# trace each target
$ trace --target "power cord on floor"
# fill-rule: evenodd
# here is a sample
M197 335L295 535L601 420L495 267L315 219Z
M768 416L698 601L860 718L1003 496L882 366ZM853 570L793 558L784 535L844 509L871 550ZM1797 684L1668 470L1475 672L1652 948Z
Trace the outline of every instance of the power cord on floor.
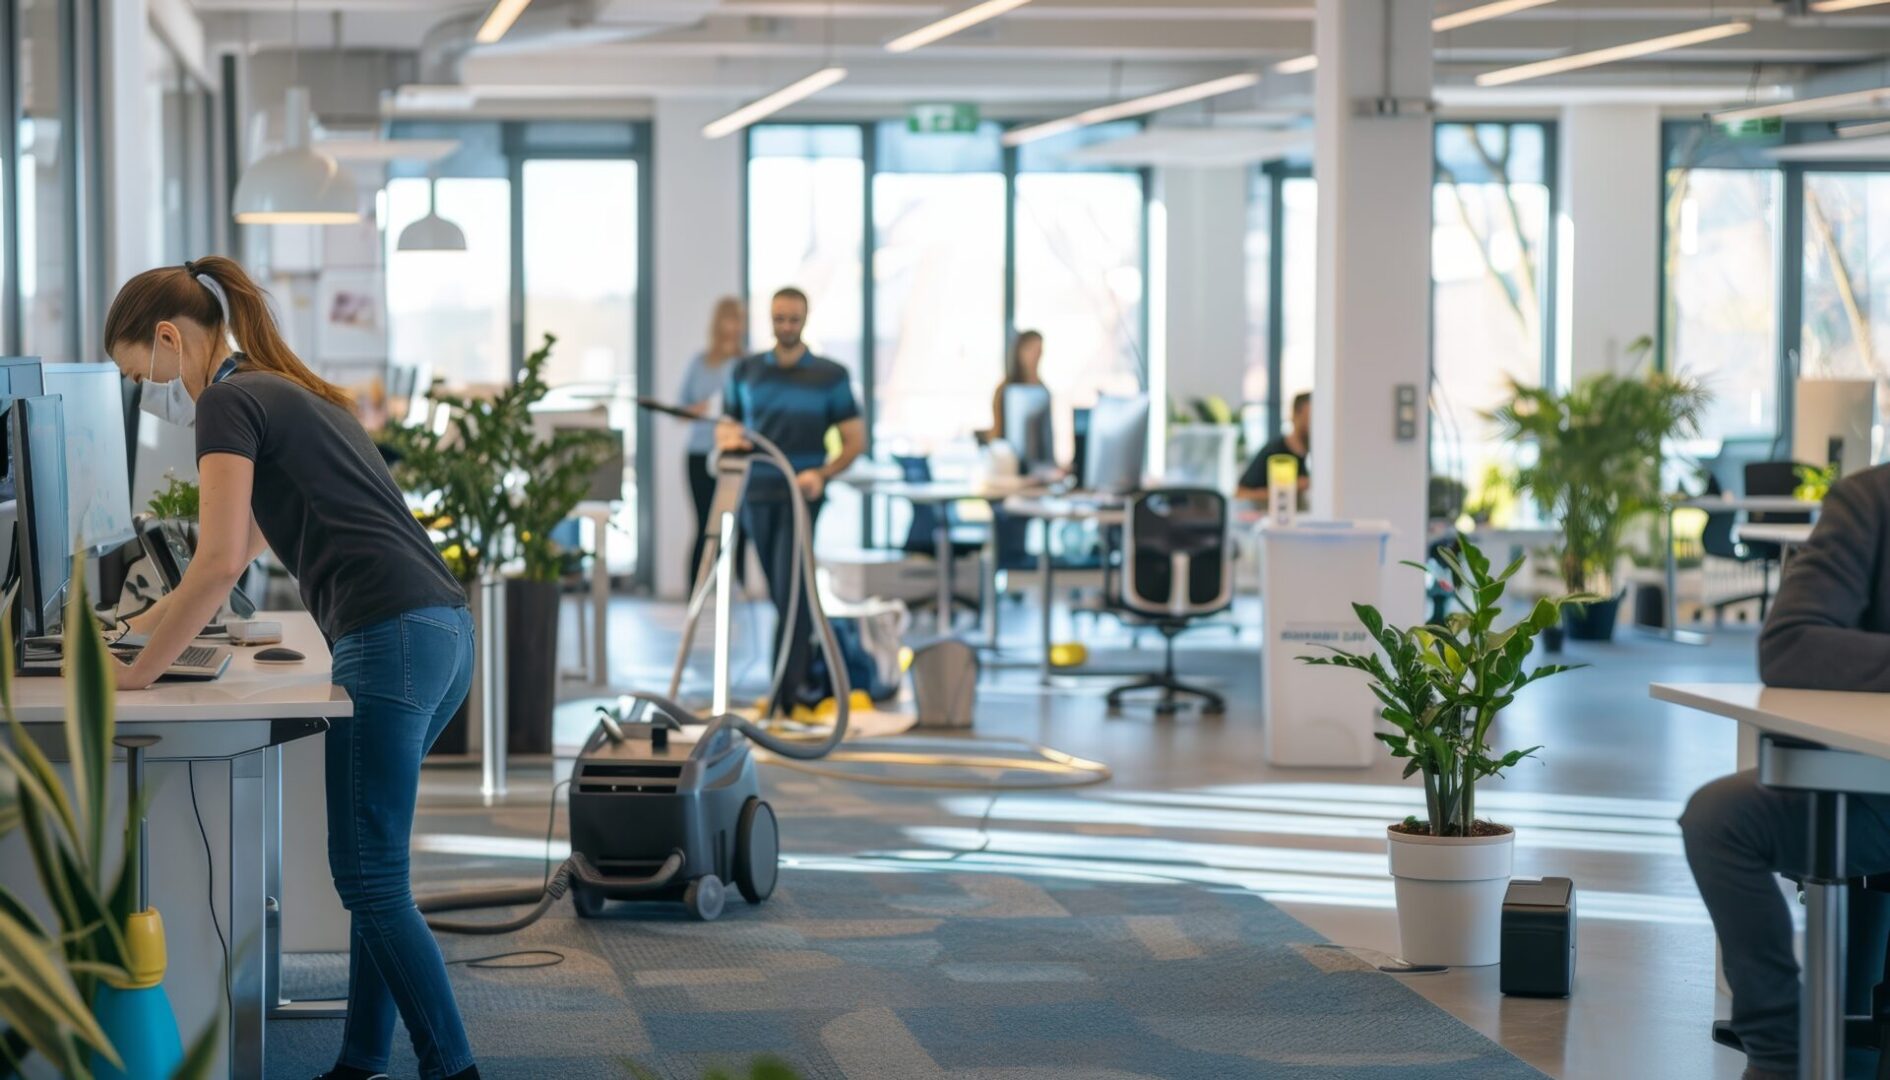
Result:
M1425 975L1447 973L1450 969L1447 965L1415 964L1393 955L1369 947L1348 945L1337 943L1316 943L1311 947L1323 950L1340 951L1356 957L1360 954L1368 954L1387 963L1373 963L1377 970L1384 973L1396 974Z
M554 950L541 949L537 950L519 950L477 957L448 960L447 966L464 966L470 969L510 970L528 970L554 967L563 963L566 958L563 954ZM529 963L503 962L531 956L549 957L549 959Z
M215 897L215 873L214 860L199 805L194 776L195 760L188 760L186 764L189 791L193 812L205 852L208 909L222 953L224 977L223 981L228 1015L234 1017L233 1000L228 976L230 967L229 947L216 912Z

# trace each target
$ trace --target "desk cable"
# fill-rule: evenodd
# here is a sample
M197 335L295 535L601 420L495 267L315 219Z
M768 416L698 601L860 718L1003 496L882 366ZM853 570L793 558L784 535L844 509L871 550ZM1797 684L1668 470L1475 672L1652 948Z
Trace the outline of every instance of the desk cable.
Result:
M202 817L195 784L194 769L196 763L195 759L186 761L189 792L193 811L206 859L206 895L209 914L219 942L223 960L223 985L229 1016L234 1023L234 1010L232 993L230 989L230 958L228 941L222 929L215 908L215 874L214 859Z

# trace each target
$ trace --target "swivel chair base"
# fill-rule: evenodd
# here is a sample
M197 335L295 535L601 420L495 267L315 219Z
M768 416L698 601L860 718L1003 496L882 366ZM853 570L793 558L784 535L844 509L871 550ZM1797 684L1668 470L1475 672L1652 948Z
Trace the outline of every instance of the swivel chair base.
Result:
M1111 689L1107 695L1108 706L1113 711L1120 710L1125 695L1145 690L1162 690L1162 695L1155 705L1157 715L1171 715L1179 711L1181 704L1178 697L1191 696L1202 699L1202 709L1204 713L1217 715L1225 712L1225 698L1217 692L1181 681L1176 675L1174 653L1175 638L1181 627L1157 626L1164 638L1165 658L1163 671Z

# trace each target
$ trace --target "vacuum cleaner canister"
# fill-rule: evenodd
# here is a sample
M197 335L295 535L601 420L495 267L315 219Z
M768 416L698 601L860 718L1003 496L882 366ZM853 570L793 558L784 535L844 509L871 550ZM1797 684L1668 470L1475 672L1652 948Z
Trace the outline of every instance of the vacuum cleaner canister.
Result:
M568 798L571 836L571 891L576 909L583 918L599 915L607 900L680 900L698 919L714 920L723 910L727 883L732 882L749 903L760 903L773 892L778 875L779 844L775 813L760 797L756 766L746 739L729 725L711 725L698 743L684 744L670 738L681 726L659 709L642 708L649 722L599 724L577 759Z

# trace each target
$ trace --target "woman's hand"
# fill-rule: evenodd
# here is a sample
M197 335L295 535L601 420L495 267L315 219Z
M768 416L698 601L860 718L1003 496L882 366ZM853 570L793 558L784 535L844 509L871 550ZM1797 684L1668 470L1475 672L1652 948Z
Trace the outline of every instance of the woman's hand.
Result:
M139 670L137 663L126 663L114 657L114 673L116 689L120 691L136 691L148 688L155 680L154 676Z

